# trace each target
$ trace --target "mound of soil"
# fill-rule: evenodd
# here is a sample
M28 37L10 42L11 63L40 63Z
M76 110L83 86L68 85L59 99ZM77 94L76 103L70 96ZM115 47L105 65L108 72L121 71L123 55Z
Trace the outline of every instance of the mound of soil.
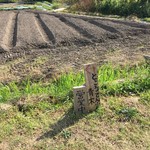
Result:
M1 11L0 16L0 64L5 64L10 61L11 61L13 65L13 61L19 58L23 58L23 62L16 64L14 68L16 69L18 74L24 73L20 69L24 68L23 65L33 61L36 57L45 56L49 59L41 67L44 73L48 70L49 66L58 67L56 68L67 66L75 67L79 67L81 64L93 61L100 63L107 59L107 54L115 51L121 50L123 54L127 57L132 60L134 56L138 53L142 54L146 54L150 52L150 24L119 20L85 16L81 16L65 14L53 13L49 13L41 11L31 11L27 10L25 11Z

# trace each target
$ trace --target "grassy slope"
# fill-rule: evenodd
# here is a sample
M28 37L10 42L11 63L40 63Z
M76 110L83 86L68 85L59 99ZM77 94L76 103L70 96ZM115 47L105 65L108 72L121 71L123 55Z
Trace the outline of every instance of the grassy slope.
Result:
M28 79L19 83L10 83L6 85L1 84L0 89L0 102L1 100L0 109L0 149L78 149L116 149L141 149L145 150L150 148L150 104L150 72L149 74L150 69L147 64L141 64L141 65L121 67L120 66L114 67L111 65L105 65L99 68L99 78L101 98L101 106L96 111L89 114L78 117L73 112L72 104L73 96L71 91L73 86L80 85L84 83L83 73L74 74L70 73L60 76L57 80L48 82L35 82Z

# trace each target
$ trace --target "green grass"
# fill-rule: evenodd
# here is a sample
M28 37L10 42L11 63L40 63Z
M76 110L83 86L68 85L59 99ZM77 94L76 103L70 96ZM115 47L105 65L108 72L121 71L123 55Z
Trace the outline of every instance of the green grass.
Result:
M8 2L5 0L0 0L0 3L6 3L11 2L15 2L15 0L9 0Z
M147 64L143 64L131 67L127 66L123 68L121 66L113 67L112 65L108 64L107 65L101 66L99 69L99 75L98 80L99 78L100 91L101 95L105 96L110 95L131 95L135 94L139 95L139 93L143 92L148 90L150 86L150 70L148 65ZM30 80L30 78L20 83L17 83L13 82L6 85L0 84L0 102L6 102L10 100L18 99L21 97L29 95L35 95L46 94L51 96L59 102L64 101L71 100L73 96L72 93L72 89L74 86L78 86L84 84L85 81L84 78L83 72L75 74L72 71L71 73L67 73L62 75L57 79L48 83L42 83L42 81L36 82L35 83Z
M150 106L150 90L148 90L140 94L140 100L142 103L147 105Z
M47 9L45 10L50 10L59 8L60 7L60 3L59 3L56 1L52 2L52 3L45 1L43 2L36 2L35 5L42 6L42 8ZM38 10L38 7L37 8Z
M18 7L13 6L15 7L8 7L10 6L6 7L1 6L0 9L1 10L12 10L23 9L27 9L28 6L28 9L34 9L43 10L43 9L47 10L51 10L59 8L61 5L61 4L56 1L54 1L51 3L47 1L39 1L35 2L35 0L33 4L29 4L27 3L19 6L22 6L20 8ZM25 6L27 8L22 8ZM14 2L16 1L12 1L10 2Z
M35 5L43 6L41 7L47 10L51 10L52 9L51 6L48 5L52 3L46 2L36 2Z
M144 21L150 22L150 18L144 18Z
M75 73L71 72L62 74L55 79L48 82L31 80L30 77L23 81L4 84L1 83L0 88L0 149L3 148L3 144L7 144L8 149L44 149L48 150L51 146L52 149L72 149L76 150L81 149L88 149L90 144L85 142L87 139L91 141L90 149L95 149L95 147L99 149L111 149L115 150L124 149L136 149L149 149L150 145L149 143L150 135L149 129L150 125L150 104L150 68L148 64L142 63L142 64L131 66L114 66L110 64L106 64L100 67L99 66L98 75L101 96L100 99L101 102L99 107L91 113L78 116L74 114L72 106L73 95L72 91L72 87L81 85L85 83L83 72ZM7 105L12 107L7 108Z

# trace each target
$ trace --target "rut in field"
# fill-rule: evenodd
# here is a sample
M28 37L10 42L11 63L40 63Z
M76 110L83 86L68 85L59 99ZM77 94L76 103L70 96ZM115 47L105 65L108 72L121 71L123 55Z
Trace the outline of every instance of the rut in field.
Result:
M48 49L64 46L72 46L70 45L82 46L90 44L91 45L95 43L103 43L109 40L113 42L120 41L125 41L128 37L133 38L138 38L139 35L144 38L149 38L150 30L150 24L138 23L128 21L114 20L92 17L69 15L52 13L48 13L37 11L12 11L6 12L4 11L0 13L0 53L11 51L22 50L29 51L33 49L37 49L50 48Z
M74 23L68 19L62 16L60 16L59 19L63 22L76 30L78 31L76 32L80 32L78 33L83 34L81 35L91 40L94 40L96 38L86 30L78 25Z
M42 37L45 42L50 43L51 42L54 46L56 44L56 40L54 35L52 31L50 30L42 19L40 15L39 14L38 12L37 14L35 14L37 19L35 20L36 22L37 28L40 33Z
M1 47L5 50L7 51L12 48L16 46L17 34L17 25L18 13L10 13L7 18L8 18L6 25L5 24L4 34L1 41L2 41L1 43Z

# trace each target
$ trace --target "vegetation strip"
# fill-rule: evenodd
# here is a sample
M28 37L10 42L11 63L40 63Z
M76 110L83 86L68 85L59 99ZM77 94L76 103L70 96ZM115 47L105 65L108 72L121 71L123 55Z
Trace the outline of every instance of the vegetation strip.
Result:
M100 91L101 95L105 96L110 95L127 95L138 94L138 95L142 92L149 90L150 84L150 69L148 64L142 64L144 65L140 65L132 67L127 66L124 68L119 67L121 66L115 67L111 65L105 65L100 67L99 70L99 79ZM35 83L31 81L30 82L30 78L26 80L19 83L12 82L7 85L3 85L1 82L0 89L0 102L6 102L10 100L21 98L23 96L32 95L47 94L53 97L59 101L59 102L64 101L68 99L72 99L72 89L74 86L78 86L83 84L85 82L84 79L83 73L82 72L77 74L72 73L64 74L58 79L52 82L48 83L43 83L39 81L38 83Z

